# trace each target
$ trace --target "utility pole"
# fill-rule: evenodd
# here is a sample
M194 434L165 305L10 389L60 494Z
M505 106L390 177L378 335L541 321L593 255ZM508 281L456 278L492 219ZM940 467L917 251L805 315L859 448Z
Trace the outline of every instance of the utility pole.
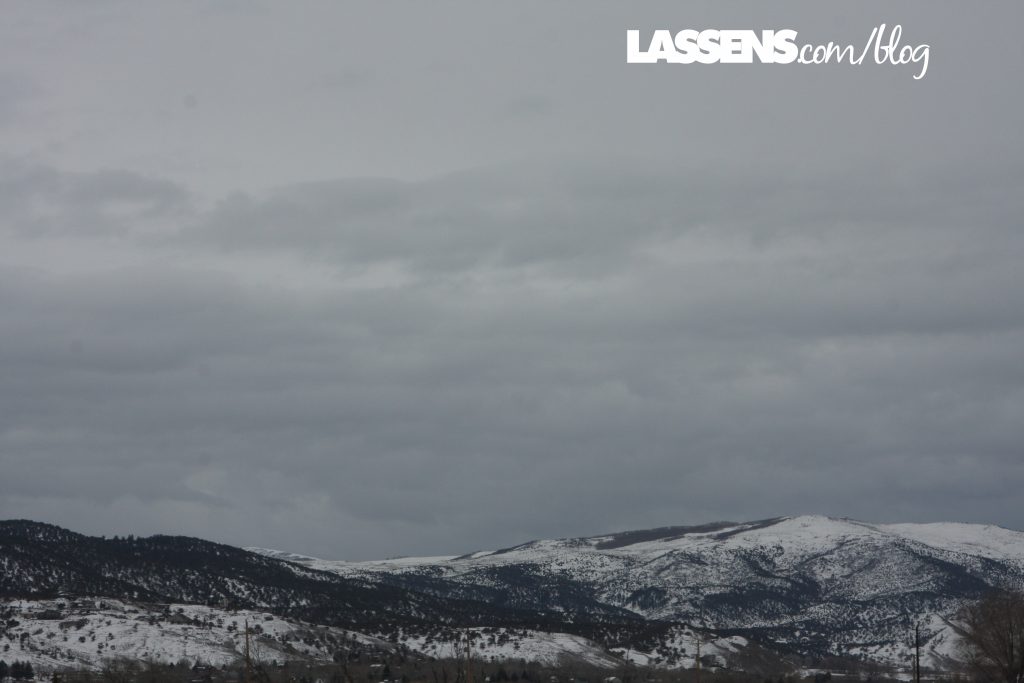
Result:
M701 679L701 650L702 634L698 629L694 629L696 640L695 678L696 683L700 683ZM703 606L702 604L699 613L699 621L701 625L703 625L704 619Z
M244 623L245 627L244 656L245 656L244 683L252 683L250 649L249 631L248 620L246 619Z
M700 683L701 677L701 637L699 632L696 632L696 642L695 677L696 683Z
M914 645L915 649L914 660L914 683L921 683L920 672L920 648L919 625L916 621L915 623L914 630Z
M468 628L466 630L466 683L472 683L471 656L471 647L470 632Z

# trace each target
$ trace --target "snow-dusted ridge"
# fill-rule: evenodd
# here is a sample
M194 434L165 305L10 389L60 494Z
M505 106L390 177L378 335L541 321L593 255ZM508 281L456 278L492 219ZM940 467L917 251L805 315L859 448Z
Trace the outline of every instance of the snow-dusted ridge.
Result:
M806 515L739 524L722 523L707 531L676 532L670 527L664 530L665 537L603 547L616 539L645 532L630 532L589 537L539 540L496 551L479 551L457 556L406 557L382 560L358 561L328 560L250 546L250 551L303 564L318 569L345 573L430 566L454 567L484 563L505 564L533 560L545 560L558 553L592 554L618 557L634 555L655 555L681 550L716 547L733 548L780 547L788 551L812 553L828 551L838 544L856 540L884 542L895 539L919 544L938 551L1007 561L1024 565L1024 533L992 525L945 523L872 524L845 518Z
M997 526L957 523L929 523L925 524L880 524L878 528L906 539L922 543L929 546L963 554L1002 560L1021 561L1024 533Z
M592 611L585 598L611 609L620 609L644 618L694 624L703 612L706 626L738 632L803 654L864 656L899 664L908 656L906 632L914 620L925 623L926 662L937 667L955 654L955 636L949 624L963 604L996 587L1024 587L1024 533L995 526L953 523L909 524L878 524L821 516L795 516L741 523L722 522L692 527L675 527L588 537L533 541L506 549L449 557L407 558L366 562L302 559L305 566L368 580L386 580L414 588L427 579L449 581L453 591L482 595L514 595L519 604L544 604L568 614Z
M238 657L238 616L275 623L262 646L276 658L319 660L353 643L368 643L377 637L431 656L448 654L468 625L481 655L553 662L565 658L611 665L625 659L658 666L692 666L698 631L705 652L721 665L742 667L770 650L777 657L860 657L898 666L906 665L910 629L921 623L926 666L941 667L958 653L953 622L962 606L993 588L1024 588L1024 533L996 527L964 524L879 524L805 515L740 523L726 522L530 542L508 548L451 556L397 558L365 562L332 561L266 548L241 549L183 537L101 539L26 520L0 521L0 595L35 599L0 603L7 615L0 623L26 652L5 653L7 660L28 658L39 666L95 666L109 655L166 661L188 651L216 664ZM57 594L72 602L62 607L51 600Z

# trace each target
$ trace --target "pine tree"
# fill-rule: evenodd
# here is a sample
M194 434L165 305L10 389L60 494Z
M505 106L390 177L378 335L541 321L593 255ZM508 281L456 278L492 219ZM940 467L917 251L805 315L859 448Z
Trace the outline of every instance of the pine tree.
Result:
M18 661L14 661L9 668L9 676L16 681L27 680L34 677L29 663Z

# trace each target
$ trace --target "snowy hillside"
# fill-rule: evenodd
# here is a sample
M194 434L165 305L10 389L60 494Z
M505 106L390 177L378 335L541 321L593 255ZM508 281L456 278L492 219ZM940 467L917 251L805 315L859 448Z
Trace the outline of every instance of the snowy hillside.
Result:
M105 598L77 598L48 600L13 600L0 605L4 625L0 625L4 637L0 659L30 662L37 671L65 668L99 669L106 660L122 657L140 661L202 663L220 667L237 663L243 651L245 623L250 627L251 651L264 663L291 661L331 662L336 652L391 652L396 648L393 644L352 631L311 625L280 618L268 613L246 610L228 611L201 606L180 604L159 605L131 603Z
M172 536L96 538L28 520L0 521L0 598L51 598L59 595L98 596L154 603L206 604L211 606L252 609L311 622L360 630L363 625L393 624L424 621L469 625L499 622L514 625L543 621L547 610L505 610L471 600L461 601L443 592L414 591L379 581L347 578L331 572L323 572L299 563L199 539Z
M430 590L440 583L457 586L451 594L498 600L516 607L547 605L576 616L591 611L597 602L606 610L620 609L647 619L696 624L745 635L799 654L861 656L899 664L909 656L907 635L916 620L923 624L927 663L940 667L956 651L949 623L963 604L994 587L1024 587L1024 533L988 526L962 524L872 524L813 515L736 524L721 523L692 527L676 527L585 538L535 541L511 548L456 557L420 558L353 563L305 558L293 558L306 566L352 578L388 582L414 590Z
M54 599L50 600L12 600L0 605L0 660L28 662L39 672L69 669L100 670L106 662L119 658L191 666L199 663L216 667L239 666L244 648L244 628L250 628L250 652L256 662L271 666L285 662L316 663L387 660L395 655L443 658L462 658L468 636L474 657L490 661L529 661L553 666L570 661L605 667L620 666L624 660L591 640L572 634L501 628L439 629L428 633L401 631L389 634L396 642L350 630L318 626L252 610L227 610L184 604L157 605L127 602L105 598ZM656 660L658 653L630 651L629 658L638 664ZM707 652L729 651L730 643L724 639L720 645L710 640Z
M356 647L406 648L430 657L452 654L468 635L478 656L553 662L567 659L610 667L626 661L668 667L693 667L700 641L703 664L744 668L768 661L812 664L836 657L862 659L903 667L909 662L911 631L919 623L924 643L924 665L940 669L958 655L953 625L960 608L996 587L1024 588L1024 534L998 527L962 524L869 524L846 519L807 516L643 530L583 538L534 541L510 548L461 555L354 562L324 560L277 550L241 549L184 537L96 538L25 520L0 522L0 598L3 658L49 667L65 664L94 667L111 655L172 661L185 655L223 664L238 658L240 622L251 619L267 659L327 661Z

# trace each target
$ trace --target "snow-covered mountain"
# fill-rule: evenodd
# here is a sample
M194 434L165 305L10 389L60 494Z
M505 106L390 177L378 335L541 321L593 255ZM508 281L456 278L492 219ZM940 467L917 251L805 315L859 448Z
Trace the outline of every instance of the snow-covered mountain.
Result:
M584 538L535 541L511 548L452 557L411 558L353 563L291 556L290 561L350 578L389 583L414 591L471 598L517 609L545 606L578 621L597 607L606 616L621 611L650 620L691 624L747 637L802 656L861 656L898 664L909 656L909 634L915 621L921 624L927 663L938 667L955 654L956 639L949 624L963 604L996 587L1024 588L1024 533L993 526L961 524L874 524L816 516L774 518L741 524L724 522L693 527L673 527Z
M404 589L386 582L351 578L225 545L192 538L171 536L94 538L53 526L25 520L0 521L0 598L50 598L60 596L98 596L145 602L199 604L226 608L262 610L323 625L353 627L391 623L419 622L429 618L431 623L474 625L483 614L490 624L496 620L517 625L542 620L547 611L515 613L493 606Z
M867 659L899 666L908 663L913 624L921 625L926 666L941 667L956 656L955 616L964 604L995 588L1024 588L1024 533L990 526L959 524L871 524L845 519L808 516L635 531L583 538L534 541L510 548L459 555L360 562L331 561L269 549L241 549L184 537L94 538L30 521L0 522L0 582L1 636L45 667L80 659L92 666L113 653L169 659L188 642L213 662L237 657L237 632L228 626L242 614L274 623L265 646L285 658L334 658L344 642L383 642L431 657L454 653L467 632L481 656L554 662L567 658L611 667L625 660L659 666L693 666L699 642L705 664L769 670L783 659L808 666L834 657Z

